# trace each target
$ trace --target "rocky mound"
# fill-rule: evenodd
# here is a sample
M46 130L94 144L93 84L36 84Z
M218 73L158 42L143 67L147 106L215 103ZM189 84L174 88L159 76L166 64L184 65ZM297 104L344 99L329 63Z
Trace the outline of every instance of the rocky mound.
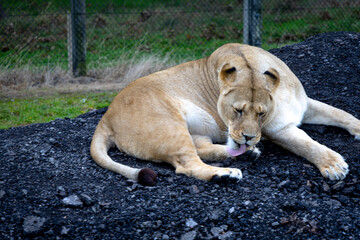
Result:
M210 183L175 174L172 168L165 164L156 164L138 160L123 154L114 149L109 154L119 162L142 168L149 167L158 172L158 184L153 187L145 187L97 166L90 156L89 147L92 135L97 123L106 109L100 109L80 116L74 119L60 119L44 124L37 124L0 131L0 239L229 239L357 239L360 235L360 141L356 141L346 131L332 127L306 125L301 127L313 138L340 153L346 158L351 171L344 181L334 182L323 179L317 169L305 160L267 141L262 141L262 155L256 162L245 158L238 161L215 163L220 166L228 165L242 169L245 178L238 183ZM360 118L360 33L330 33L314 36L301 43L270 51L286 62L302 82L309 96L343 109Z

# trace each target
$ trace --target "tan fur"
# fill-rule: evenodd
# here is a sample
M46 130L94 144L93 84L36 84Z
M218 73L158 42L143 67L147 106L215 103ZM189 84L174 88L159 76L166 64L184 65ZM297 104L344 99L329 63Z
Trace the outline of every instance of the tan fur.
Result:
M360 121L348 113L312 99L308 98L299 80L281 60L269 53L259 48L238 44L226 44L215 51L210 57L182 64L136 80L118 94L101 120L95 132L91 146L92 157L100 166L119 173L128 178L137 180L139 170L112 161L107 152L111 146L116 145L118 149L138 158L171 164L179 173L205 180L209 180L216 176L242 179L242 172L237 168L222 168L208 165L200 160L223 160L230 156L226 149L226 145L220 145L227 141L230 148L235 148L242 144L247 144L247 149L258 151L255 146L259 142L262 135L294 153L304 157L317 166L323 176L332 179L343 179L348 172L348 167L341 155L311 139L308 135L297 127L301 122L338 126L346 129L357 138L360 138Z

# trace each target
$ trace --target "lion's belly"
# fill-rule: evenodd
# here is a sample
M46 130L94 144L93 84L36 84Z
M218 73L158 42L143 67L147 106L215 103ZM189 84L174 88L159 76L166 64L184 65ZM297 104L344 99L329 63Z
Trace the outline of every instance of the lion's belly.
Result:
M180 102L181 108L185 118L188 129L191 135L196 135L207 136L211 138L213 142L221 143L222 142L226 142L227 136L227 132L222 131L217 124L214 118L206 111L195 104L187 100L181 99Z

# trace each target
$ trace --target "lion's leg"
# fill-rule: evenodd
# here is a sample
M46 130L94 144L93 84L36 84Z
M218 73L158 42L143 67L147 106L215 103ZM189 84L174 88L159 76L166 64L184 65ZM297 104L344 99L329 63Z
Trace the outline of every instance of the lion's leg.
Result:
M270 139L281 146L291 151L296 154L305 158L316 166L320 171L323 176L328 178L334 180L344 179L348 171L348 166L341 155L336 152L317 142L312 139L302 130L298 128L294 125L289 125L279 131L266 133L267 136L271 136Z
M328 125L340 127L345 129L349 131L353 135L354 135L356 139L360 140L360 121L352 115L344 111L321 102L309 98L308 108L304 116L303 123Z
M197 152L201 159L208 161L221 161L226 159L229 157L235 158L228 153L226 145L216 144L214 144L210 138L211 137L196 135L192 135L192 136ZM261 152L257 147L249 147L249 148L245 155L246 155L252 159L256 159L260 156Z
M176 173L183 174L203 180L222 179L233 179L238 180L242 179L242 174L241 170L234 168L227 168L217 167L205 164L197 155L187 154L189 155L182 155L172 159L172 164L176 169Z
M211 137L196 135L192 135L192 138L194 142L197 152L201 159L209 161L219 161L224 160L229 157L231 157L227 151L226 149L226 145L214 144L210 138Z
M182 132L184 133L180 135L173 142L168 138L169 140L166 145L162 146L162 151L167 151L166 161L173 165L176 169L176 173L180 173L189 176L204 180L210 180L215 178L240 180L242 177L242 173L239 169L233 168L225 168L212 166L204 163L200 158L196 149L193 141L189 133ZM219 156L225 153L221 152Z

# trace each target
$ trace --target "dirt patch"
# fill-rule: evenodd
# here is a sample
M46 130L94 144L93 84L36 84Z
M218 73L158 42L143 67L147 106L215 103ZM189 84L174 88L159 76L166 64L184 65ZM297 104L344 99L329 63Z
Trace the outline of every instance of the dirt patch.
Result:
M357 239L360 234L360 141L355 141L347 131L332 127L306 125L302 127L311 137L344 155L350 167L350 173L344 181L334 182L323 179L317 169L305 160L267 141L261 143L262 155L256 162L245 158L215 164L219 166L229 166L239 168L243 171L244 179L237 183L214 184L175 174L171 166L141 161L112 149L109 153L114 160L140 168L149 167L158 172L158 184L153 187L144 187L96 165L89 155L89 146L94 129L106 109L99 109L82 115L74 119L58 119L49 123L37 124L0 131L0 239L74 239L78 238L85 239ZM285 61L301 80L309 96L343 109L360 118L360 33L333 33L314 36L301 43L270 51Z

